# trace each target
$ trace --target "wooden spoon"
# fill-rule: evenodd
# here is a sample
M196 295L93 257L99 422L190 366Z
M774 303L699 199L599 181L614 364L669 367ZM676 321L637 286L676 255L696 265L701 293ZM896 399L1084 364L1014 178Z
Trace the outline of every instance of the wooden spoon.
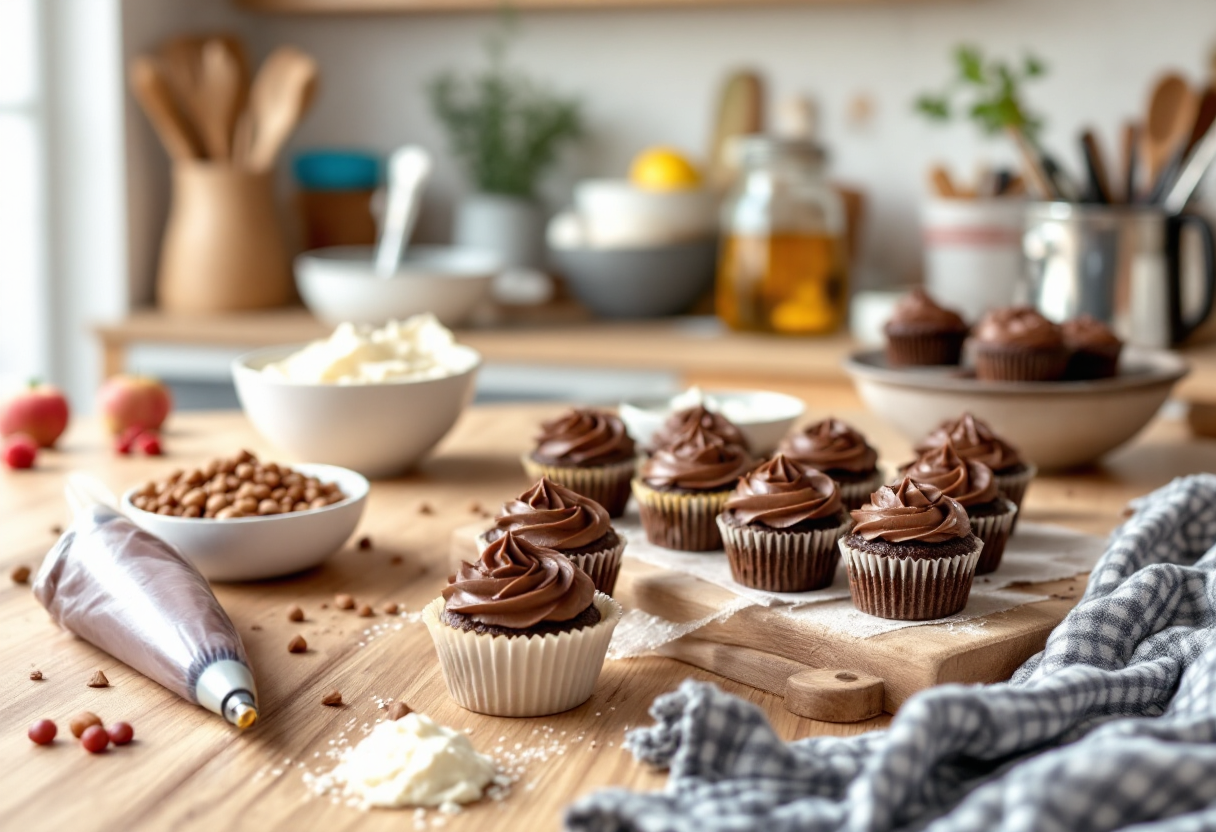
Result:
M295 47L285 46L277 49L268 56L255 78L250 94L249 113L250 127L241 129L251 131L247 161L249 167L256 171L270 171L280 150L313 102L318 82L318 70L315 60Z
M240 38L230 32L208 35L188 35L171 38L162 43L158 50L167 80L177 102L178 109L193 122L196 132L200 134L210 156L231 156L232 138L219 140L218 124L210 124L219 111L213 92L204 90L204 86L212 82L204 76L204 54L207 44L219 41L228 57L226 63L235 64L236 82L236 95L235 110L239 113L246 106L250 81L250 63L246 47ZM219 72L232 72L229 67ZM231 125L227 130L231 137Z
M1149 191L1155 188L1162 173L1188 140L1194 126L1198 100L1196 93L1180 75L1171 73L1164 76L1157 82L1151 95L1144 130L1144 153Z
M157 63L151 57L139 56L132 60L129 69L129 81L134 95L141 106L170 157L176 161L199 159L202 155L199 145L188 122L178 109L166 78Z
M238 115L241 95L241 78L237 59L221 39L213 39L205 43L202 48L200 73L196 104L196 116L198 128L210 158L220 160L231 159L234 127Z

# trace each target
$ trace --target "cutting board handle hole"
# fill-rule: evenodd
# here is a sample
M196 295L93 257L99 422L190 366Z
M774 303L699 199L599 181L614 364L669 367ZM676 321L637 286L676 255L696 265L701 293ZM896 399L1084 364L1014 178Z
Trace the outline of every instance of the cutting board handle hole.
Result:
M849 672L843 671L835 674L836 679L843 682L853 682L858 680L858 676Z

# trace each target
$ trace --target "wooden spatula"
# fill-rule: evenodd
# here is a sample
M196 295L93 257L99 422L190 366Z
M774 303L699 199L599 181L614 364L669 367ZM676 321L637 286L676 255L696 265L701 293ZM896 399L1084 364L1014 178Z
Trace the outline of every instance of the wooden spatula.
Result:
M167 81L156 61L149 57L141 56L133 59L129 67L129 82L134 95L144 111L163 145L172 159L179 161L198 159L202 157L201 147L192 130L189 123L177 107Z
M1184 78L1171 72L1158 80L1151 95L1144 130L1144 163L1150 193L1155 189L1161 176L1171 161L1183 148L1191 135L1198 106L1198 96Z
M295 47L285 46L277 49L268 56L254 80L250 95L249 112L251 139L249 137L248 166L255 171L270 171L279 152L314 100L318 81L318 67L311 57Z

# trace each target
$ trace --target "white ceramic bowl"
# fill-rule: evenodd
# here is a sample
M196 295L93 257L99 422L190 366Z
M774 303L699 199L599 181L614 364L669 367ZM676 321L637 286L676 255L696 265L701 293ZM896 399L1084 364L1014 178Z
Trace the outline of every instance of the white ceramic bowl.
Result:
M296 284L305 304L316 317L331 325L347 322L382 324L391 319L403 319L422 312L432 312L445 326L456 326L466 321L479 304L488 297L493 279L502 268L495 254L476 249L421 246L408 248L395 275L384 280L373 272L374 248L367 246L343 246L312 250L299 255L295 261Z
M596 247L627 247L632 248L679 243L711 236L716 233L718 198L712 190L701 188L661 191L638 188L626 180L606 179L592 179L579 182L574 189L574 206L589 245Z
M258 580L288 575L317 566L342 546L354 532L362 516L369 490L368 480L354 471L331 465L301 464L292 468L324 482L338 484L347 499L322 508L278 515L220 520L164 516L137 509L131 501L137 489L128 490L122 497L122 511L137 525L174 546L211 581L241 581Z
M233 360L232 369L236 390L246 416L267 440L304 461L342 465L374 479L407 472L447 434L473 397L480 354L468 347L457 347L465 355L467 369L447 377L413 381L402 380L376 384L348 385L292 383L269 377L260 371L267 364L284 358L301 347L285 346L255 351Z
M739 390L735 391L712 390L703 392L711 410L719 411L738 426L747 439L754 453L767 456L774 451L795 422L805 411L805 405L799 398L776 392ZM623 401L619 407L620 415L633 439L642 447L648 446L653 435L673 412L670 398L652 397Z
M1174 384L1188 372L1186 362L1173 352L1125 347L1121 358L1119 375L1110 379L1070 382L984 382L960 376L956 368L889 369L882 350L858 352L844 364L866 406L915 443L941 423L968 411L987 422L1040 469L1062 469L1093 462L1129 440L1150 421L1167 398Z

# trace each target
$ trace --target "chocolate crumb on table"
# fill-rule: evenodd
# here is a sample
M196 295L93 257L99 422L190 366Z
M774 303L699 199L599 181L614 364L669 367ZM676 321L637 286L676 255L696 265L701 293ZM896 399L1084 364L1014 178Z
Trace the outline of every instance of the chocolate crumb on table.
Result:
M370 536L365 535L358 540L358 549L366 551L373 548L373 542Z
M305 614L302 608L297 605L293 605L287 609L287 620L294 622L300 622L305 620Z
M13 568L10 573L10 577L13 583L20 584L27 583L32 571L26 565L20 565Z
M396 721L409 714L412 710L406 703L399 701L395 701L387 708L387 715L390 720Z
M363 604L358 609L357 614L361 617L371 617L374 615L374 611L371 606L367 604Z
M334 596L334 603L337 608L343 610L350 610L356 607L355 599L350 594L341 593Z
M321 701L322 705L335 707L343 705L342 695L336 688L324 695Z
M402 564L404 562L404 558L399 555L392 555L389 560L389 564L394 566Z
M396 615L399 611L399 605L395 602L388 602L383 605L382 610L386 615Z
M306 652L308 648L306 640L301 635L295 635L289 642L287 646L288 653L302 653Z
M93 688L104 688L109 686L109 682L103 671L99 669L92 676L87 683L87 686Z
M31 671L28 678L32 681L40 681L44 680L44 675L40 670L34 669L36 670Z

